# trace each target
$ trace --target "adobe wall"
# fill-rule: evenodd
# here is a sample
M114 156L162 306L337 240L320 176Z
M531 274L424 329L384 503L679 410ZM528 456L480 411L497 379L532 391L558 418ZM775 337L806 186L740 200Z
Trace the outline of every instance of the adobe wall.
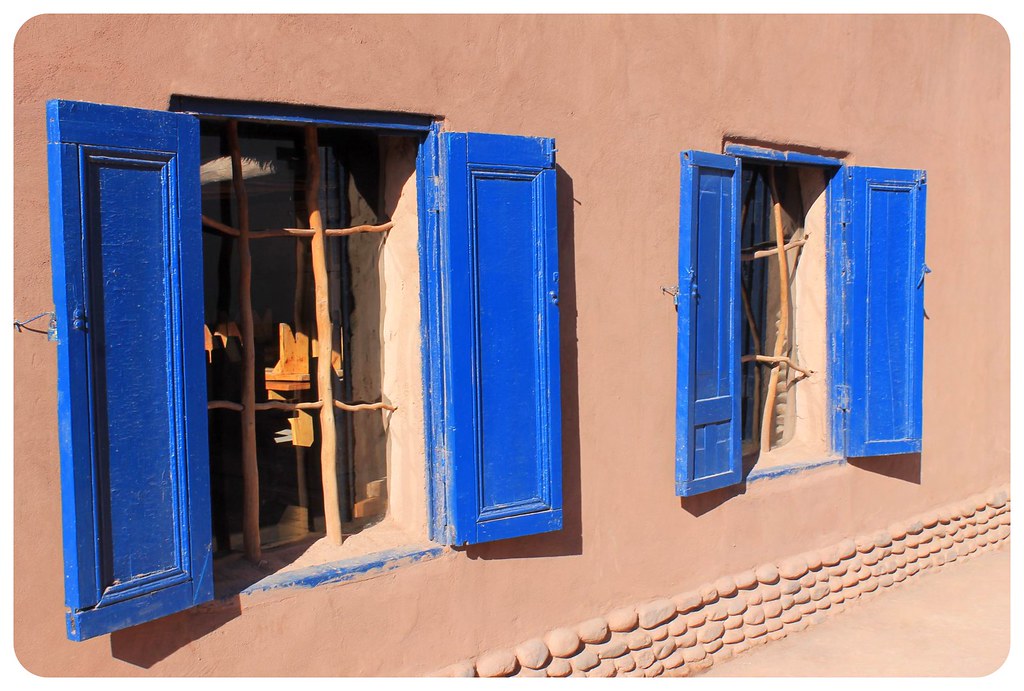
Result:
M1009 481L1009 41L998 23L980 16L420 17L221 17L205 16L40 16L27 23L16 38L14 109L14 315L33 315L51 307L44 102L57 97L166 110L171 93L439 114L447 129L552 136L558 145L563 399L566 528L561 532L453 551L361 582L242 596L81 644L66 641L64 625L54 346L33 333L14 337L14 629L16 654L29 671L45 675L336 675L421 674L650 597L667 596L790 554L816 549ZM929 181L924 383L924 448L920 458L877 459L749 484L742 493L726 492L682 502L673 493L676 313L659 286L677 283L679 150L720 151L725 137L850 153L846 160L865 165L925 168Z

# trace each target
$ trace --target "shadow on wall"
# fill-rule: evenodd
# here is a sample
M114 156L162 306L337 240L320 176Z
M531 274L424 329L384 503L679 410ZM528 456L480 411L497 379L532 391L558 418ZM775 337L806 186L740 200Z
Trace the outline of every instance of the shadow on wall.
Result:
M919 485L921 484L921 453L911 453L898 455L855 458L847 458L848 466ZM680 506L692 515L698 517L709 512L735 497L745 494L747 485L747 478L754 466L756 454L744 458L743 469L743 481L735 485L689 497L680 497Z
M148 669L178 650L214 631L241 614L240 599L236 596L228 599L218 600L149 622L111 633L110 644L112 657L137 666Z
M742 479L739 483L716 490L688 497L680 497L680 506L694 517L698 517L722 505L729 500L746 493L747 478L754 469L758 456L755 452L744 456L742 460Z
M562 399L563 527L560 531L459 548L471 559L493 559L577 555L582 554L582 537L578 377L577 316L574 240L574 203L572 178L560 167L556 166L558 191L559 255L560 354ZM228 597L175 614L112 633L110 637L111 653L114 658L147 669L194 641L207 635L242 614L238 595Z
M689 497L680 497L680 506L694 517L699 517L722 505L729 500L746 493L746 484L745 479L740 483ZM749 469L744 469L744 479L749 472Z
M496 559L579 555L583 552L581 505L577 329L577 298L575 274L574 229L574 204L581 204L573 196L573 180L562 167L556 165L558 218L560 362L561 367L563 503L563 528L559 531L458 548L472 559Z
M921 453L910 453L886 456L855 458L848 458L848 464L853 467L914 484L921 485Z
M772 150L782 150L790 152L820 156L844 160L850 156L850 151L843 149L836 149L805 145L785 140L762 139L736 134L726 133L722 139L723 152L729 144L742 145Z

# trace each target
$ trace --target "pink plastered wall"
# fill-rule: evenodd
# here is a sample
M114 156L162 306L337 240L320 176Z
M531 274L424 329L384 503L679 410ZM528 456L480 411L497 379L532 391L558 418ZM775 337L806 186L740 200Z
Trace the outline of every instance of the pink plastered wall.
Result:
M560 226L565 528L559 533L481 545L355 583L277 591L221 602L80 644L65 640L54 346L32 333L14 337L14 642L24 667L41 675L415 675L649 597L669 594L771 558L828 543L1000 483L1009 478L1009 40L997 22L984 16L417 17L395 16L36 16L21 29L15 42L14 137L14 315L35 314L51 307L44 102L57 97L165 110L172 94L438 114L450 130L552 136L558 145ZM677 283L679 150L720 151L726 138L842 152L856 164L927 169L929 186L924 384L924 449L920 459L877 459L747 485L745 490L682 502L673 493L676 313L659 286Z

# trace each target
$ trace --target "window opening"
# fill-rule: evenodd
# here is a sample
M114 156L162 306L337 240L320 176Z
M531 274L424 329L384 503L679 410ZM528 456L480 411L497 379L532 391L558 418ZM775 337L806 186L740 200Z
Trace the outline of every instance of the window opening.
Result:
M388 469L384 415L396 409L382 392L380 327L383 287L378 267L379 255L392 225L384 213L382 160L402 137L361 130L203 118L201 136L206 344L214 547L219 556L241 548L250 560L259 561L263 549L325 535L335 545L386 515Z
M824 206L826 181L825 170L811 166L788 166L743 162L741 201L741 346L742 434L745 465L749 466L772 455L787 459L789 454L774 453L785 446L804 453L826 451L824 397L825 296L824 291Z

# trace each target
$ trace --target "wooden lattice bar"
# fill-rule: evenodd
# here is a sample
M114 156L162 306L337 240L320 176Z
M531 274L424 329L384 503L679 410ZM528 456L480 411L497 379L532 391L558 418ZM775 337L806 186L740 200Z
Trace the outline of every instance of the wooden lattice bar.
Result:
M761 250L744 250L741 255L741 261L752 261L758 259L769 257L777 255L780 251L778 247ZM803 246L807 241L807 237L789 242L782 248L784 252Z
M397 406L388 404L382 402L372 403L368 403L350 404L339 401L334 401L334 405L339 409L352 412L375 410L384 410L393 412L397 410Z
M233 237L237 237L241 234L238 229L226 224L220 222L203 214L201 218L203 226L204 226L217 231L223 234Z
M360 233L386 232L393 228L393 221L378 225L362 225L345 228L323 228L324 235L331 237L347 236ZM248 236L250 240L284 237L312 237L316 234L312 229L304 228L283 228L263 231L250 232ZM232 237L238 237L240 233L238 229L210 218L204 215L202 219L203 225L213 230Z
M242 525L244 553L249 560L258 562L261 556L259 517L259 483L255 421L255 350L251 284L252 269L249 242L250 225L248 196L242 172L242 160L239 141L237 121L228 121L228 140L232 163L232 181L238 209L239 295L240 330L243 358L243 378L241 384L241 423L243 494Z
M328 276L326 254L326 238L319 205L320 161L317 130L314 125L306 125L305 130L305 144L307 165L305 187L306 205L309 216L309 225L313 232L311 240L311 257L314 282L316 328L317 336L317 381L320 404L321 458L325 521L328 542L340 545L343 538L337 471L337 433L335 422L333 400L332 335L333 331L330 314Z
M757 355L749 355L741 357L741 362L757 362L763 364L770 364L783 363L792 369L808 377L814 372L798 365L788 356L777 356L779 357L761 355Z
M744 313L749 329L755 353L761 353L762 349L761 338L751 306L747 286L741 283L741 294ZM755 367L753 371L754 384L753 389L752 412L752 420L758 420L760 412L760 396L762 375L759 369ZM746 220L755 188L755 181L752 177L748 192L744 201L741 214L740 233L745 228ZM752 424L752 430L755 442L759 437L760 432L758 424Z
M307 163L304 191L309 228L286 228L255 232L251 231L249 202L244 177L237 121L228 121L227 133L231 162L233 192L237 203L237 225L233 226L206 216L201 218L205 229L236 239L239 253L239 327L235 334L240 342L243 364L240 401L210 400L207 404L208 410L230 410L241 414L242 477L243 481L242 516L243 549L246 557L255 563L261 560L259 494L255 415L259 411L319 411L321 431L321 464L327 540L335 545L342 542L342 516L337 468L337 436L334 411L396 411L398 406L382 402L342 402L334 398L333 344L334 328L331 318L326 238L364 233L377 233L392 230L393 223L354 226L349 228L324 228L319 203L321 177L317 130L313 125L305 126L305 148ZM249 241L271 237L293 237L298 241L310 239L310 259L314 285L314 308L316 324L316 374L318 400L301 402L282 400L256 402L255 339L255 317L252 305L252 263ZM297 248L296 262L297 278L294 317L296 328L306 332L300 321L304 253ZM297 468L301 485L303 472L301 449L297 449ZM207 350L212 351L213 335L207 330ZM223 331L230 336L230 327L225 325Z
M779 272L780 316L774 347L773 357L778 358L788 354L789 346L788 337L790 313L789 272L788 260L785 249L786 245L782 220L781 202L776 184L774 167L769 167L768 172L769 185L772 201ZM779 380L783 361L775 361L770 373L767 391L767 397L763 414L760 441L763 453L771 448L771 434L775 413L775 402L777 397Z
M291 411L321 409L322 401L297 402L277 401L267 401L254 404L255 411L274 410ZM347 403L336 400L333 403L336 408L350 412L369 411L377 410L396 411L398 406L381 402L367 403ZM210 400L208 404L208 409L223 409L235 411L241 411L245 408L242 404L230 401L218 400Z

